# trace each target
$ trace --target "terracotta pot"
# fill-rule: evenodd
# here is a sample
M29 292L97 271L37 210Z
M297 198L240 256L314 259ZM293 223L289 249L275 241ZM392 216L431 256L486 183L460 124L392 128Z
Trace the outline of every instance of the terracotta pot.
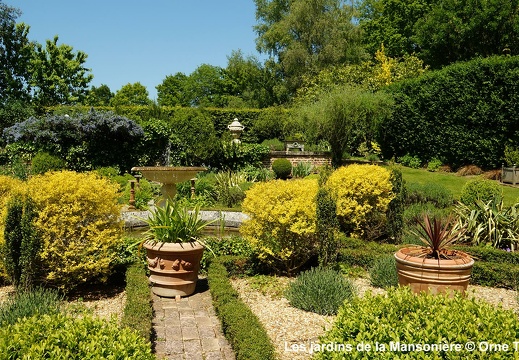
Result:
M395 253L396 264L398 275L400 285L409 286L413 292L418 293L425 291L433 294L444 293L448 293L452 296L454 291L459 291L464 294L470 281L471 273L474 261L468 254L460 251L455 251L459 258L448 260L427 259L409 255L413 248L404 248Z
M147 259L150 272L149 280L152 284L152 291L157 295L163 297L181 297L191 295L195 290L199 270L204 248L199 242L177 243L164 243L160 242L146 241L143 245L147 251Z

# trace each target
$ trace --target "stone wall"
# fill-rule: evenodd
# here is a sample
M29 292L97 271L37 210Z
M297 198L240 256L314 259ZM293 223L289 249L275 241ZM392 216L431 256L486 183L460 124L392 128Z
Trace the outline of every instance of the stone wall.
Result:
M294 166L301 162L305 162L310 163L314 166L331 165L331 154L329 153L306 152L302 151L271 151L269 158L263 161L264 166L270 169L272 168L272 164L276 159L281 158L285 158L289 160L293 166Z

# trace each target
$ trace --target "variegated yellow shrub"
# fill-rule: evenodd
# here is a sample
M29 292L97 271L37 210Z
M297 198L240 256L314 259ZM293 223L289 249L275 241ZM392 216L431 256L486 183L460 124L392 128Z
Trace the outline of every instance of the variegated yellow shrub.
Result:
M42 244L41 259L43 271L46 275L46 281L66 290L93 279L105 279L116 256L116 249L121 239L120 208L117 201L119 186L93 173L78 173L70 171L61 171L33 177L27 181L28 192L34 201L38 215L34 225L41 231Z
M23 193L25 188L24 184L21 180L13 178L8 176L0 175L0 280L7 278L7 273L6 273L3 261L4 259L4 255L2 252L5 243L4 234L5 221L7 213L7 206L10 200L13 195Z
M242 210L252 218L241 226L240 231L244 237L250 241L258 249L261 260L279 272L289 274L296 270L308 260L316 252L316 206L315 199L318 188L317 180L313 179L277 180L264 183L256 183L251 189L246 192L246 197L242 205Z
M332 173L327 181L326 186L330 189L332 196L336 201L337 207L337 215L345 232L354 237L369 237L368 230L373 230L373 227L378 227L383 226L387 209L389 204L394 197L390 180L390 172L382 167L374 165L361 165L354 164L339 168Z

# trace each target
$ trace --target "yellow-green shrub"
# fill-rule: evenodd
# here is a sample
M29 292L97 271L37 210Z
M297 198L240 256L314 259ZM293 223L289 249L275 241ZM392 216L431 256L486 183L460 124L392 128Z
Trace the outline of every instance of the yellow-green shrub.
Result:
M35 221L36 227L40 230L43 247L40 254L43 270L46 275L45 280L63 289L69 289L82 283L94 279L105 280L116 255L116 249L121 239L120 208L117 203L119 186L93 173L78 173L70 171L61 171L33 177L27 181L28 191L34 201L38 215Z
M331 190L332 196L335 200L337 204L337 214L344 230L352 236L368 238L380 228L383 226L388 205L394 197L390 180L390 172L384 168L374 165L360 165L355 164L339 168L332 173L327 181L326 186Z
M252 218L245 222L240 229L244 237L258 248L260 259L279 272L291 273L305 263L316 250L316 207L315 198L318 188L317 180L311 179L299 179L290 181L276 180L264 183L256 183L251 189L246 192L246 197L242 205L242 210Z
M23 193L24 189L24 185L22 181L8 176L0 175L0 281L7 278L7 275L4 264L4 257L3 250L5 242L4 235L5 220L7 213L7 206L10 200L13 195Z

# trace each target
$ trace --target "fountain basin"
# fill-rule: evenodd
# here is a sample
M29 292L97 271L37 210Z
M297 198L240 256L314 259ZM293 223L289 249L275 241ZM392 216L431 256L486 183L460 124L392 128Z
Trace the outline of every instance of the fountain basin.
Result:
M162 183L161 193L166 198L174 198L176 191L176 183L187 181L196 176L197 173L208 169L201 167L182 167L160 166L151 166L149 167L134 167L130 170L136 172L141 172L143 177L151 181Z

